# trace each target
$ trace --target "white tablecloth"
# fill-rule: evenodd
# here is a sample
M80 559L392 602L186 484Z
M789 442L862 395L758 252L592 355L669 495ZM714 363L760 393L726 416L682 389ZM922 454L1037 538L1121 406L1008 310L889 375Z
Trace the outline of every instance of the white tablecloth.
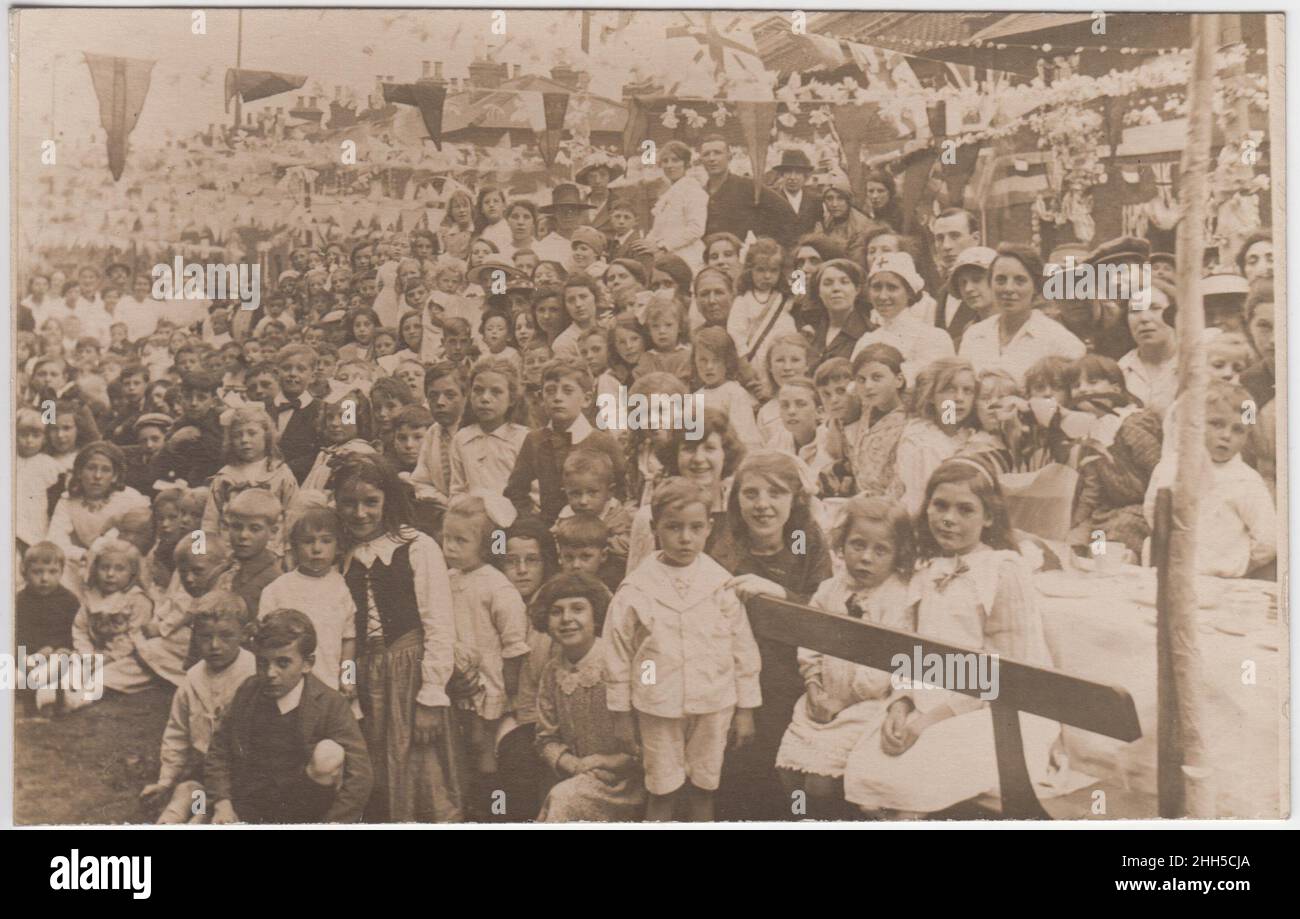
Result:
M1286 765L1287 732L1283 729L1284 679L1286 631L1279 622L1276 601L1278 585L1271 582L1201 578L1198 583L1200 649L1204 676L1201 699L1219 817L1278 818ZM1145 793L1156 793L1156 622L1154 569L1125 567L1114 574L1056 571L1037 575L1046 631L1057 668L1073 675L1124 687L1134 698L1144 735L1131 745L1069 727L1065 729L1071 768ZM1244 680L1253 662L1253 683Z

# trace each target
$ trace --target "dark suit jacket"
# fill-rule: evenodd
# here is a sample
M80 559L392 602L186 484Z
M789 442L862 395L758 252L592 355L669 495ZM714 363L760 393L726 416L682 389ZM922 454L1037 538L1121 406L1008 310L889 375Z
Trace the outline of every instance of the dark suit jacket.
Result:
M950 322L945 311L945 307L950 294L948 285L944 285L936 295L935 326L947 332L953 340L955 349L959 347L962 335L968 326L980 320L980 316L959 299L955 313Z
M311 404L301 409L295 410L287 425L279 437L279 446L282 457L300 484L310 470L320 449L318 434L319 416L322 402L314 397ZM274 420L276 418L276 409L273 402L266 407Z
M787 240L777 239L787 248L791 248L802 236L813 233L822 216L822 205L820 197L813 189L805 187L800 204L800 209L796 214L784 192L778 189L775 193L781 207L782 225L787 228Z
M306 677L299 707L303 748L309 760L316 744L323 739L335 740L345 751L342 782L324 819L328 822L357 822L372 791L373 771L363 736L344 697L310 673ZM213 737L204 767L204 783L211 802L231 800L249 764L252 717L261 692L262 679L253 675L239 687L227 713Z
M504 491L504 496L512 502L521 515L531 515L531 485L536 480L540 494L540 517L548 526L554 523L567 501L562 488L562 468L569 453L578 448L597 450L610 456L614 467L614 491L616 497L622 498L624 494L624 455L610 432L594 430L577 446L571 444L571 435L567 432L556 433L549 426L531 431L526 435Z
M718 190L710 195L705 235L721 232L730 232L743 241L749 231L753 231L756 237L770 237L787 246L791 244L792 228L784 218L789 209L771 188L763 187L759 203L755 206L752 180L729 173Z

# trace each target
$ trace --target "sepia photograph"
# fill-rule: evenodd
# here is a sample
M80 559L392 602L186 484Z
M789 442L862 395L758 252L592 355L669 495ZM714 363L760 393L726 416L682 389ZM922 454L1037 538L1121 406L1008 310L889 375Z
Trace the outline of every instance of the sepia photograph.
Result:
M12 705L12 823L17 826L529 824L897 825L952 822L1284 821L1291 817L1286 342L1285 32L1282 12L972 11L11 7L9 17L11 602L4 603L0 680Z

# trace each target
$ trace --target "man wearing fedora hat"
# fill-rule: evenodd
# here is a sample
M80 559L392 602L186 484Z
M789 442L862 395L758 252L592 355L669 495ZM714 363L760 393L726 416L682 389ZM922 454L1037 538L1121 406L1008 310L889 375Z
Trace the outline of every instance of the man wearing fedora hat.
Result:
M1093 352L1118 360L1136 347L1128 324L1129 300L1097 297L1054 301L1049 311ZM1124 236L1105 241L1088 253L1082 266L1075 271L1094 271L1094 283L1099 284L1104 274L1103 269L1133 266L1139 269L1150 262L1150 242L1140 237Z
M540 212L553 216L553 230L531 247L541 261L554 261L567 266L572 260L571 238L574 230L585 223L594 207L584 200L577 185L570 183L563 183L552 189L551 203L540 208Z
M813 165L804 151L796 148L783 150L780 162L774 168L778 180L779 198L783 208L782 215L783 223L794 227L790 234L795 240L814 231L821 216L821 203L817 196L806 187L807 180L813 171Z
M788 248L798 239L792 227L785 219L786 207L777 193L764 185L760 190L759 204L754 204L754 186L752 181L729 172L730 146L724 137L715 134L705 137L701 145L700 160L707 174L706 190L710 196L704 236L728 231L743 241L751 230L756 237L771 237Z

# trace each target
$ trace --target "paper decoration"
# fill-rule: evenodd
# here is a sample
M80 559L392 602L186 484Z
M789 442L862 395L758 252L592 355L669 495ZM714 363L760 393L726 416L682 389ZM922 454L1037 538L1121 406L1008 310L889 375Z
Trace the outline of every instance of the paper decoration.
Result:
M415 106L419 110L429 137L435 144L438 150L442 150L442 128L443 110L447 92L445 85L431 83L397 84L383 83L383 95L386 102Z
M302 88L307 80L306 76L271 71L228 68L226 72L225 81L225 92L226 110L229 111L229 101L237 95L246 103L256 101L286 92Z
M125 164L127 139L137 122L148 93L154 61L115 57L84 53L100 108L100 122L106 133L109 168L115 182L120 180Z

